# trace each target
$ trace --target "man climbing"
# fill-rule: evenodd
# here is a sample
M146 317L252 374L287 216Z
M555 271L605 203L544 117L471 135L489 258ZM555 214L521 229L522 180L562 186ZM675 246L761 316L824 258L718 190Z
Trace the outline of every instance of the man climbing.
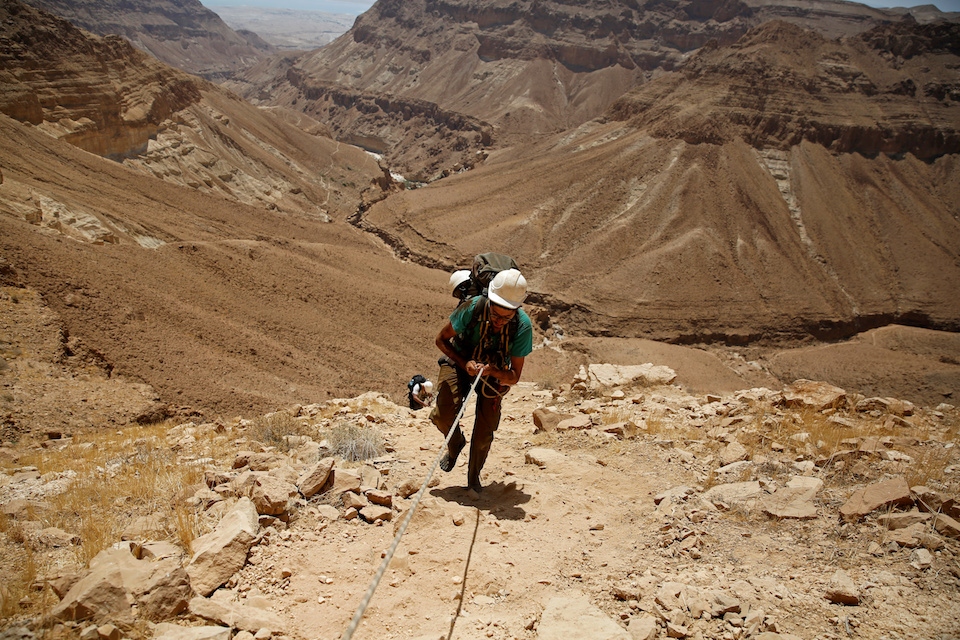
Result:
M480 473L489 452L500 418L502 396L520 380L525 357L532 351L532 327L529 317L520 307L526 296L526 280L517 268L498 272L491 282L487 296L475 296L460 304L436 338L436 344L445 357L440 359L436 403L429 417L445 436L455 427L440 467L445 471L451 471L466 442L459 425L452 425L475 377L482 374L477 386L476 415L471 443L468 470L468 488L478 493L482 490Z
M408 395L409 405L411 409L415 410L432 405L433 398L433 383L417 373L408 384Z

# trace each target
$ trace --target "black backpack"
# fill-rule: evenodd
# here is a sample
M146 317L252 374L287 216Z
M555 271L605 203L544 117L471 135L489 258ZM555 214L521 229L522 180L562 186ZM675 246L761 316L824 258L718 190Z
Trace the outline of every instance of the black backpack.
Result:
M413 392L413 388L418 384L422 384L426 382L426 378L420 374L416 374L408 383L408 390L411 394Z
M511 269L519 269L515 260L511 257L503 254L492 252L475 255L471 271L470 284L465 295L462 300L478 295L486 295L491 281L501 271Z

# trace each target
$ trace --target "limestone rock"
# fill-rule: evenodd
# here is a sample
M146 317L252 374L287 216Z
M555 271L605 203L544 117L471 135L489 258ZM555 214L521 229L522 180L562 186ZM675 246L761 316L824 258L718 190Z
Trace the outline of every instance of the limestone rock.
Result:
M330 484L329 493L334 496L339 496L347 491L359 492L362 485L362 479L359 473L353 471L341 469L333 469L330 473L332 480L327 480Z
M721 451L721 464L724 466L747 459L749 454L745 447L737 441L733 440Z
M936 514L934 518L934 526L937 531L944 535L954 538L960 538L960 521L943 514Z
M750 481L746 482L731 483L714 486L704 493L703 498L709 502L713 503L717 501L727 503L743 502L759 498L762 492L762 490L758 481Z
M285 626L282 619L275 613L260 608L242 604L221 602L202 597L195 597L189 601L189 610L191 614L235 629L248 631L255 634L262 629L280 633L285 632Z
M272 516L279 515L287 511L292 500L296 498L298 491L295 486L271 475L258 475L247 489L247 495L252 501L259 514Z
M142 614L155 619L174 616L185 609L191 592L189 579L177 560L172 558L154 562L147 560L137 560L127 549L113 548L102 551L91 561L89 571L72 585L61 601L51 612L52 617L63 620L109 619L121 622L130 622L133 618L132 604L137 604Z
M184 627L171 623L161 623L156 626L154 633L153 640L231 640L232 631L230 627L214 626Z
M543 467L547 467L554 463L564 461L566 457L561 453L551 449L541 448L534 448L529 450L525 454L525 463Z
M846 402L846 391L842 389L826 383L807 380L797 380L783 392L783 405L790 408L811 409L818 412L825 409L842 407Z
M883 514L877 518L878 524L885 527L890 530L895 530L905 528L917 524L922 524L928 522L934 515L915 510L904 513L895 513Z
M376 505L370 505L359 510L361 517L368 522L372 523L379 520L388 521L392 520L392 511L390 508Z
M854 582L846 572L838 569L831 578L825 593L825 597L832 602L839 604L850 605L858 605L860 601L860 593Z
M875 483L855 492L840 509L841 517L846 520L857 520L877 509L882 507L912 504L912 498L909 487L903 478L896 478Z
M646 613L633 618L628 625L628 630L631 640L655 640L658 633L658 627L656 617Z
M577 595L552 597L543 612L537 631L537 640L631 640L630 635L602 611L591 603L584 597Z
M587 367L588 386L594 390L637 383L647 386L664 385L671 384L676 378L676 372L668 367L648 363L639 365L591 364Z
M230 512L226 514L212 532L194 540L192 546L194 554L187 568L193 588L199 594L205 596L220 586L245 564L248 552L254 541L259 530L257 509L249 498L241 498Z
M818 478L799 476L793 476L786 486L779 489L773 494L761 499L761 507L765 513L777 518L794 519L812 519L817 517L817 510L813 500L817 493L823 487L823 481Z
M593 426L591 418L587 415L581 414L563 420L558 423L556 427L556 431L577 430L589 429Z
M536 428L536 432L544 431L546 432L555 431L560 422L573 416L566 414L562 414L553 410L544 408L539 408L533 411L533 420Z

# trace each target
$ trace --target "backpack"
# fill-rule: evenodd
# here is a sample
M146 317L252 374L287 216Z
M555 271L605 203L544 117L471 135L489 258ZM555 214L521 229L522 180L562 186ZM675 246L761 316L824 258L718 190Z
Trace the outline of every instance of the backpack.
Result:
M471 271L470 286L464 299L478 295L486 295L490 283L497 273L504 270L513 269L519 270L517 263L512 257L503 254L491 252L475 255Z
M421 384L421 385L426 382L426 378L420 374L416 374L408 383L408 391L412 393L414 386Z

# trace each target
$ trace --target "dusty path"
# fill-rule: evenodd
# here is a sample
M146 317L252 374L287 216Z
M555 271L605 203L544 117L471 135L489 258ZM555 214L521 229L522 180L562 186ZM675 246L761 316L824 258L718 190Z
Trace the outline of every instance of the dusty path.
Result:
M696 468L684 464L670 442L620 440L593 432L535 433L531 413L551 394L523 384L505 401L503 421L482 479L487 489L474 501L465 490L465 454L451 473L437 472L390 565L354 638L446 638L463 588L463 608L455 622L453 638L535 638L537 625L551 597L573 593L582 594L614 619L626 621L654 608L654 599L665 584L673 582L720 591L761 613L780 632L804 639L845 637L843 620L853 620L859 638L956 638L957 582L950 574L931 576L910 568L910 550L877 558L864 552L875 532L841 529L835 519L836 508L826 496L818 520L774 522L755 512L703 513L677 506L657 510L653 496L678 485L697 486ZM277 543L256 547L234 590L224 590L219 597L246 599L262 594L261 604L282 614L299 637L326 639L341 637L405 514L394 514L394 526L375 526L359 520L326 522L308 510ZM408 478L424 479L442 439L421 412L405 426L387 430L395 450L392 461L383 465L387 486L393 488ZM838 567L847 570L870 593L859 608L831 604L822 596L826 584ZM739 629L718 619L702 623L706 638L737 638ZM554 450L542 466L525 463L525 451ZM681 549L686 536L698 540L696 558Z

